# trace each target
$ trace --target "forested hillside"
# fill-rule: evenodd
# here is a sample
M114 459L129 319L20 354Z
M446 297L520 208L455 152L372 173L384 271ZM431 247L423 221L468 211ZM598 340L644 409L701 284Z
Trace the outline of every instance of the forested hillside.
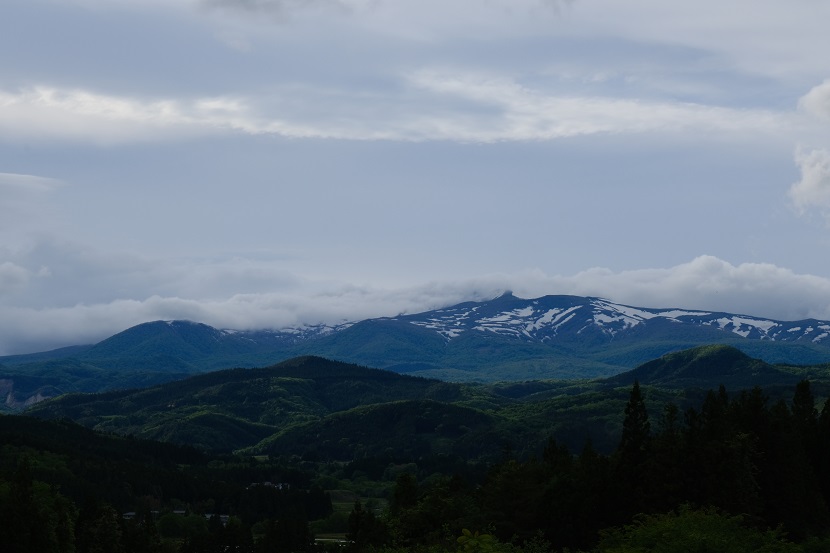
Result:
M218 371L144 389L91 394L72 394L34 405L26 413L45 418L67 418L97 430L192 445L208 451L228 453L314 455L326 460L348 461L356 457L375 455L387 449L450 454L491 461L506 447L525 455L540 452L548 435L576 451L589 438L601 453L614 449L621 424L617 416L625 402L627 391L636 378L648 387L649 400L662 403L674 401L684 408L702 399L706 389L723 383L734 390L749 389L760 383L777 399L787 396L798 381L809 377L818 393L826 394L830 380L826 367L771 366L727 346L707 346L668 355L610 379L590 381L534 381L491 384L460 384L404 375L311 357L302 357L267 368Z
M66 551L177 552L216 551L263 552L325 550L324 542L313 542L314 531L342 531L349 551L517 552L611 551L823 551L830 546L830 449L830 402L817 402L809 380L797 383L787 400L772 401L760 387L733 393L723 387L709 391L694 405L684 408L673 402L653 402L638 381L630 387L616 415L620 430L615 448L607 454L599 453L588 440L575 452L551 437L537 454L520 454L505 447L496 461L474 463L456 454L389 449L343 462L289 455L267 457L211 456L193 449L129 438L100 435L65 421L43 421L15 416L0 417L0 514L6 522L0 529L0 539L11 553ZM363 498L342 511L337 509L323 488ZM367 423L395 427L394 419ZM418 405L421 414L434 406Z

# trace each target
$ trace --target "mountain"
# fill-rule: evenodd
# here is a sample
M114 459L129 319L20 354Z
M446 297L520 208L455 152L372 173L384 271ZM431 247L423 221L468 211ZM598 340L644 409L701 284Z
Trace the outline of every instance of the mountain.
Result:
M264 366L292 356L284 353L300 342L324 335L339 328L322 325L277 331L240 332L232 330L219 330L204 324L187 321L155 321L135 326L93 345L71 347L40 353L2 357L0 368L0 396L4 399L2 406L7 410L20 410L47 397L76 392L93 392L144 387L180 379L190 375L224 368Z
M219 330L204 324L187 321L156 321L138 325L106 339L80 354L78 358L111 368L124 369L166 369L173 367L180 372L200 372L233 366L250 366L272 362L273 352L287 350L299 343L325 335L338 329L322 325L277 331L249 331Z
M558 295L524 300L509 293L485 302L469 302L428 312L373 319L333 326L322 325L276 330L244 331L219 329L190 321L156 321L135 326L98 343L36 354L0 357L0 389L7 409L17 409L60 393L96 391L146 386L223 368L264 366L302 355L314 355L443 380L489 382L503 380L578 379L614 376L669 353L703 345L728 344L750 356L771 363L811 365L830 361L830 321L808 320L787 322L745 315L674 308L656 309L627 306L599 298Z
M300 345L304 352L395 370L451 380L483 381L552 378L590 378L614 375L670 352L707 344L726 343L771 363L812 364L830 361L830 322L813 320L787 322L736 314L678 309L655 309L626 306L598 298L571 296L547 296L535 299L523 299L506 294L486 302L471 302L424 313L362 321L340 331Z

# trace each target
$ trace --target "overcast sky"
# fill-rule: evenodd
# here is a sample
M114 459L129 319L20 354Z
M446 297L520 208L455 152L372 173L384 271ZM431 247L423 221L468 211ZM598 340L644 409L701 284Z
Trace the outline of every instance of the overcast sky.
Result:
M635 306L722 310L782 319L830 318L830 4L825 0L750 0L679 2L648 0L3 0L0 4L0 355L94 342L143 321L187 318L222 328L275 328L416 312L512 290L522 298L554 294L597 295Z

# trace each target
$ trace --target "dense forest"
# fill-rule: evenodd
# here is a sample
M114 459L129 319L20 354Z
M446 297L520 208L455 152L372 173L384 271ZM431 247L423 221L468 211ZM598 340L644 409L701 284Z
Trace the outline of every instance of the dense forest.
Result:
M830 401L819 411L809 380L803 380L787 399L772 401L760 387L731 394L724 388L708 392L702 402L682 409L675 404L646 405L644 390L635 381L620 417L622 427L617 447L609 454L598 452L589 441L577 452L550 438L540 454L517 453L504 443L498 460L484 463L449 454L399 455L393 451L345 462L286 456L242 456L209 454L189 447L94 432L67 421L45 421L19 416L0 416L0 542L9 553L48 552L282 552L345 548L351 551L528 551L830 551ZM324 533L346 538L341 542L314 541ZM345 509L331 498L350 489Z

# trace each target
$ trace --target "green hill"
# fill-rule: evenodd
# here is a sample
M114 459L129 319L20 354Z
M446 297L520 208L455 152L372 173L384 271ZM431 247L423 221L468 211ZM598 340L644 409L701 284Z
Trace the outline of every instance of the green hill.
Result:
M617 385L631 385L636 379L642 384L674 389L697 388L711 388L722 384L728 389L747 389L755 386L768 387L784 386L791 387L804 378L827 379L830 375L826 368L821 366L803 367L787 365L772 365L761 360L752 358L737 348L727 345L703 346L668 354L639 366L635 369L607 379L608 382Z
M96 394L71 394L33 406L27 413L44 418L69 418L94 429L195 445L210 450L231 450L253 446L266 437L293 425L319 420L329 414L360 406L404 400L429 399L448 403L474 399L478 392L460 385L419 378L306 356L263 369L236 369L209 373L141 390L128 390Z
M304 458L324 460L347 460L366 457L380 457L394 452L394 456L413 459L433 455L458 455L468 459L497 455L501 442L486 439L497 423L492 415L472 408L429 400L402 400L363 406L331 414L321 419L289 427L246 451L250 453L277 455L303 453Z

